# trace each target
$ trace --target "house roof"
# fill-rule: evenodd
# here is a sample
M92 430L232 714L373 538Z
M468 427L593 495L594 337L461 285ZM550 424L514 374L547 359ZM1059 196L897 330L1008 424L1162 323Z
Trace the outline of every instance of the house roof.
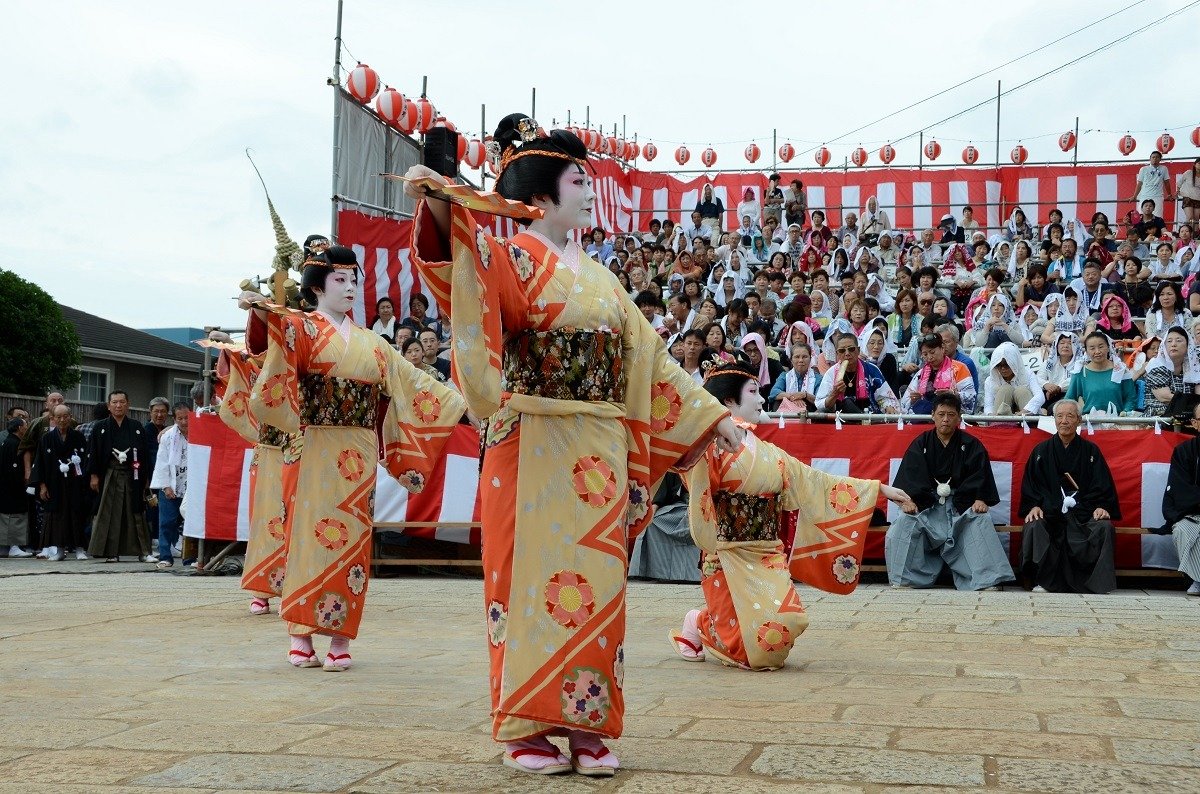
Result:
M73 325L79 337L81 346L85 352L95 352L120 360L129 360L141 363L167 365L173 364L188 369L197 369L203 365L205 355L202 351L172 342L142 331L60 304L60 308L65 319Z

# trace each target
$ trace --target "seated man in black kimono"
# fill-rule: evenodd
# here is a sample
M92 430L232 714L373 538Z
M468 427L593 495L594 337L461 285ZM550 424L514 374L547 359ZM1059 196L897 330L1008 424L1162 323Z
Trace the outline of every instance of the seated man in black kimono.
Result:
M1155 532L1171 534L1179 557L1179 570L1193 580L1186 594L1200 597L1200 437L1194 437L1175 448L1171 459L1167 486L1163 496L1162 507L1165 523L1162 529ZM1200 430L1200 404L1193 409L1191 427Z
M1025 515L1022 552L1022 573L1035 583L1034 592L1108 593L1116 588L1114 555L1115 531L1111 520L1121 518L1113 479L1099 447L1077 435L1081 419L1078 403L1063 399L1053 407L1057 435L1037 445L1027 463L1022 484L1020 512Z

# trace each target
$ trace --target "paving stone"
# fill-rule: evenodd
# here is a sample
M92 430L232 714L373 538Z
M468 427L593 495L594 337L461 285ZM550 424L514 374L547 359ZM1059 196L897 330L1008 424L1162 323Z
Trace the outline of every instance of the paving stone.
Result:
M1047 719L1047 729L1053 732L1159 739L1178 740L1194 740L1198 735L1196 723L1171 722L1164 720L1140 719L1124 717L1105 717L1058 715L1049 715Z
M686 716L698 719L738 719L772 721L789 721L794 718L794 714L802 712L808 720L831 721L838 709L835 704L806 704L801 693L792 693L793 701L747 701L718 698L673 698L652 710L651 714L657 716Z
M78 745L95 738L119 732L129 728L128 724L114 721L54 718L41 718L27 711L8 715L0 734L0 746L54 749L62 749Z
M1115 738L1112 740L1117 760L1121 762L1165 765L1170 766L1200 768L1200 738L1189 741L1170 741L1159 739Z
M770 745L764 749L751 768L754 773L793 780L862 783L927 784L954 786L984 784L984 765L982 755L947 755L889 750L866 750L850 753L840 749L805 745Z
M926 697L921 705L935 707L953 707L983 710L1002 709L1039 713L1094 714L1098 715L1119 716L1120 712L1116 700L1104 698L1070 697L1058 697L1021 693L974 693L934 692Z
M850 689L858 688L930 692L942 691L955 692L985 692L998 693L1018 691L1020 685L1015 673L1009 678L939 677L925 677L917 675L877 676L857 676L851 679L846 686ZM919 672L919 667L914 672Z
M860 794L866 790L863 786L811 783L791 783L762 778L736 778L707 775L687 775L656 773L641 773L634 775L617 774L615 791L625 794L677 794L681 792L715 792L739 789L750 791L764 791L776 794L800 793L823 794Z
M88 746L172 751L180 747L201 748L208 752L240 752L248 750L259 752L271 752L330 730L327 726L289 725L267 723L262 724L243 721L203 722L161 721L107 736L91 741Z
M976 709L919 707L911 709L897 709L885 706L851 706L846 709L841 719L847 722L903 726L914 726L937 725L946 728L981 728L992 730L1038 731L1040 727L1037 715L1025 712L1001 710L997 709L984 712Z
M1026 759L999 759L999 785L1023 791L1057 792L1103 791L1110 792L1143 791L1196 790L1196 769L1182 769L1162 766L1131 764L1114 764Z
M922 728L905 728L894 745L898 749L953 753L976 753L985 755L1065 759L1063 760L1114 759L1107 740L1101 738L1070 734L962 729Z
M136 786L189 786L224 790L233 789L273 789L308 792L326 792L340 790L387 766L387 762L332 757L217 753L196 755L159 772L129 781ZM332 743L329 749L337 749Z
M611 746L623 766L629 769L684 773L701 772L716 774L729 774L746 758L752 748L750 744L723 741L673 740L627 738L614 741ZM752 736L745 739L753 740Z
M881 748L886 746L894 728L890 726L870 726L828 722L819 723L791 722L778 722L711 719L697 721L677 738L728 741L744 741L773 744L789 744L798 741L813 745Z
M498 762L502 747L493 741L489 735L483 733L440 731L417 728L387 728L377 727L370 729L340 729L331 734L310 739L288 746L285 753L302 755L318 755L328 753L332 743L340 756L386 760L390 763L413 761L436 761L474 763Z
M500 764L445 764L430 762L414 762L394 766L353 786L353 794L424 794L428 792L455 792L500 791L511 794L585 794L598 791L614 783L613 779L590 779L573 774L550 776L531 775L506 768ZM617 775L630 775L629 770L621 770Z
M130 778L160 770L176 762L181 756L175 753L120 751L76 747L71 749L40 752L0 765L0 780L16 780L33 782L62 784L83 783L110 785L124 782Z
M1200 701L1190 701L1175 699L1122 698L1117 701L1123 714L1131 717L1170 720L1185 720L1196 723L1200 723Z

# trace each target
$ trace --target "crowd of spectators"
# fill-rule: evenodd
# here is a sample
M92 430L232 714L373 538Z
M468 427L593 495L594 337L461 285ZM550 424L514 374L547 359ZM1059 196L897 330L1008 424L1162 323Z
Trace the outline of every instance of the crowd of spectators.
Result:
M92 435L96 425L109 417L111 400L127 399L124 391L114 390L106 402L98 402L85 412L65 402L63 395L57 391L47 394L41 415L31 418L25 409L15 405L6 411L0 438L0 555L12 558L33 557L58 562L73 554L78 561L90 559L87 548L100 491L88 487L89 474L94 470ZM187 419L192 411L204 405L204 382L197 382L191 391L192 404L181 402L172 406L165 397L156 397L148 404L149 421L138 426L144 428L150 460L138 462L149 479L145 502L148 541L158 540L158 555L147 555L142 561L170 568L175 554L179 554L183 524L182 505L186 492ZM169 445L169 459L159 460L160 439ZM58 433L63 441L57 444L44 443L48 434Z
M1099 211L1085 222L1052 207L1038 218L1015 206L999 228L985 228L973 207L948 208L935 228L899 230L873 195L860 211L830 220L820 208L810 211L800 179L783 188L778 174L771 174L761 203L749 189L737 206L738 228L721 229L725 208L707 187L687 220L651 219L645 232L612 234L596 228L585 238L586 251L611 270L679 362L700 381L707 362L738 357L756 367L774 408L791 412L928 413L932 397L941 391L957 393L967 414L1048 414L1059 399L1077 400L1085 415L1188 415L1200 380L1200 323L1191 322L1200 313L1196 229L1200 206L1200 159L1172 185L1156 151L1139 174L1137 190L1127 213L1113 219ZM1177 198L1184 203L1177 224L1167 225L1158 209Z

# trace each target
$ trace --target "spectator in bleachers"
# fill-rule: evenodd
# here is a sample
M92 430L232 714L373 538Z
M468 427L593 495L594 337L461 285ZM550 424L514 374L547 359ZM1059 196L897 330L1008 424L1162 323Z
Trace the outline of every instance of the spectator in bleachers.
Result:
M1179 285L1168 280L1159 283L1155 290L1155 297L1151 309L1146 315L1145 328L1146 335L1162 336L1169 327L1177 325L1189 330L1192 323L1192 316L1185 306Z
M773 341L777 339L786 326L784 320L778 316L775 298L768 296L760 300L757 319L769 330L765 337Z
M887 212L879 208L876 196L869 196L862 214L858 221L857 237L860 244L865 245L875 245L881 234L892 229L892 223Z
M820 377L812 365L812 349L806 341L790 345L789 358L792 367L779 375L770 392L770 401L775 410L782 412L816 411L816 395Z
M1103 281L1102 276L1103 264L1093 257L1089 257L1084 264L1081 277L1072 281L1070 287L1079 295L1080 311L1084 314L1090 316L1100 313L1103 297L1111 290L1112 285Z
M1108 593L1116 588L1114 551L1115 533L1112 521L1121 517L1115 486L1100 448L1077 434L1081 419L1078 403L1062 399L1053 410L1057 434L1034 448L1026 465L1022 482L1020 512L1024 517L1022 552L1022 573L1036 584L1034 592Z
M1182 218L1189 224L1197 222L1200 218L1200 158L1197 158L1190 169L1179 176L1176 188L1182 207Z
M1149 366L1153 365L1161 347L1162 339L1155 336L1148 336L1141 344L1130 365L1131 375L1135 382L1141 381L1144 387L1144 378ZM1144 396L1141 408L1145 407Z
M701 226L707 228L710 236L715 233L719 233L725 210L723 203L720 198L715 196L712 184L705 184L703 190L701 199L697 203L694 212L699 213Z
M789 188L784 191L785 221L789 224L795 224L803 226L807 219L807 194L800 179L793 179L790 183Z
M417 337L421 344L423 352L423 363L432 368L439 374L435 378L440 382L448 382L451 377L451 368L450 361L440 356L440 342L436 330L428 327L420 331Z
M947 245L956 243L963 244L966 242L965 231L958 223L952 213L946 213L941 218L938 225L938 229L941 233L940 244Z
M1144 317L1154 299L1154 293L1149 284L1141 275L1143 268L1141 261L1136 256L1131 256L1123 261L1122 279L1113 286L1113 293L1123 299L1136 317Z
M1200 364L1196 357L1196 349L1186 331L1176 325L1167 331L1156 356L1146 367L1145 380L1145 416L1165 416L1168 412L1168 408L1177 396L1197 394L1200 387Z
M984 231L980 226L979 222L974 218L973 209L970 205L962 207L962 219L959 224L968 236L978 232Z
M717 322L711 322L703 329L705 345L716 353L717 357L723 361L730 362L734 360L732 345L729 342L724 327Z
M1178 228L1176 243L1177 250L1184 248L1191 248L1195 249L1196 245L1192 223L1181 223Z
M1020 240L1030 240L1034 238L1032 227L1028 222L1025 213L1020 207L1016 207L1012 211L1008 220L1005 224L1003 230L1003 234L1008 241L1013 242Z
M812 318L823 330L827 330L833 318L833 310L831 304L831 298L823 291L814 287L810 295L812 314Z
M1162 158L1162 153L1156 149L1149 154L1149 165L1144 166L1138 171L1136 187L1132 198L1128 199L1128 203L1141 205L1147 200L1155 201L1157 206L1165 206L1165 202L1174 200L1171 195L1171 184L1168 169L1161 164Z
M953 393L960 399L965 412L974 413L977 392L971 373L963 363L947 355L946 347L939 332L920 337L919 350L923 364L913 378L902 400L902 406L906 406L911 413L930 414L933 409L933 399L939 393ZM954 328L952 326L943 326L937 330Z
M894 587L932 588L945 566L950 568L955 587L960 590L990 590L1015 578L987 509L1000 501L987 450L980 441L959 429L963 407L955 394L945 392L934 395L932 416L935 427L912 440L892 482L909 496L885 536L885 554L889 583Z
M1040 319L1044 322L1043 341L1050 342L1056 334L1068 332L1078 336L1084 333L1088 316L1080 310L1077 294L1073 288L1067 287L1064 293L1053 293L1046 296L1039 312Z
M751 332L744 335L740 341L739 346L752 368L758 372L759 385L765 392L770 389L783 370L782 363L770 355L766 341L762 334L757 332Z
M377 301L374 318L369 327L374 332L386 338L390 343L394 343L395 329L397 321L391 299L385 296Z
M1117 257L1118 260L1127 258L1134 255L1143 261L1147 261L1151 258L1152 253L1142 240L1136 229L1133 225L1127 225L1125 231L1126 237L1123 243L1118 244ZM1128 252L1123 254L1122 250L1122 246L1128 246Z
M747 333L748 307L745 300L736 297L725 305L726 311L725 316L719 320L726 333L732 339L739 340Z
M849 331L833 334L833 350L836 356L836 364L830 366L823 376L816 396L817 405L826 411L840 411L848 413L898 413L898 404L894 393L875 365L861 360L858 338Z
M888 336L886 320L878 317L859 333L860 355L861 360L874 364L880 371L888 385L894 393L900 388L900 379L897 358L896 359L897 347Z
M1141 239L1145 240L1149 238L1161 238L1166 227L1165 221L1155 214L1158 205L1154 199L1147 198L1140 203L1141 214L1134 226L1135 230Z
M942 323L935 330L942 338L946 356L963 364L970 372L976 395L980 392L980 383L977 366L974 360L960 349L961 332L958 326L952 323ZM964 408L967 403L964 399Z
M912 338L920 333L920 317L918 313L917 294L912 290L903 288L896 294L894 311L888 317L889 337L900 349L907 350Z
M680 366L699 384L703 384L704 378L704 373L701 365L703 354L707 347L705 333L699 330L688 330L681 335L683 345L681 358L679 360Z
M1101 332L1093 332L1085 337L1084 344L1087 360L1081 369L1072 376L1065 397L1066 401L1079 401L1085 414L1094 411L1123 415L1134 409L1135 387L1128 369L1117 357L1111 340Z
M1181 267L1181 261L1176 255L1172 242L1159 242L1155 249L1155 255L1148 265L1151 272L1151 277L1160 280L1168 280L1181 282L1184 278L1184 273Z
M836 230L834 234L834 239L840 242L842 246L846 246L848 241L851 245L857 245L858 223L858 217L855 212L851 211L844 216L844 224Z
M1016 323L1022 335L1022 340L1020 344L1021 348L1033 348L1042 346L1041 337L1045 325L1041 323L1037 307L1032 303L1027 303L1017 311L1017 319Z
M743 226L747 226L758 229L761 222L762 210L760 205L756 198L754 189L751 187L746 187L743 193L742 200L738 203L736 213L739 220L749 220L749 224L743 223Z
M978 315L964 338L964 345L969 348L979 347L988 348L996 348L1006 342L1016 345L1021 344L1024 340L1009 300L1002 293L994 293L987 302L980 307Z
M1187 591L1188 596L1200 596L1200 437L1194 437L1174 448L1169 470L1167 486L1162 498L1162 511L1165 523L1160 531L1171 534L1179 559L1178 570L1186 574L1192 581ZM1191 428L1195 431L1200 431L1200 403L1191 410Z
M880 266L894 267L898 265L900 252L898 248L894 246L892 237L888 234L882 234L879 238L877 245L869 249L863 247L858 250L861 252L866 252L878 259Z
M1078 336L1070 332L1060 332L1051 334L1049 341L1043 350L1044 358L1041 370L1041 378L1045 397L1044 408L1049 411L1056 402L1064 396L1073 376L1082 369L1086 356Z
M1045 400L1042 384L1024 361L1018 347L1011 342L1003 342L992 352L990 371L984 381L982 414L990 415L1037 414Z
M1038 265L1031 266L1024 279L1019 280L1016 286L1016 302L1019 307L1029 304L1039 309L1048 295L1058 292L1058 287L1048 280L1045 267Z
M784 201L784 194L780 186L781 179L779 173L771 173L768 179L768 186L764 194L763 211L763 221L773 220L777 222L781 221Z
M923 263L929 265L939 269L943 261L945 248L935 241L935 233L933 229L926 229L921 232L919 247L921 248Z
M1119 350L1127 350L1137 345L1121 344L1140 339L1141 333L1133 322L1129 307L1121 297L1115 294L1105 295L1097 320L1089 322L1088 332L1099 331L1107 336L1116 343Z

